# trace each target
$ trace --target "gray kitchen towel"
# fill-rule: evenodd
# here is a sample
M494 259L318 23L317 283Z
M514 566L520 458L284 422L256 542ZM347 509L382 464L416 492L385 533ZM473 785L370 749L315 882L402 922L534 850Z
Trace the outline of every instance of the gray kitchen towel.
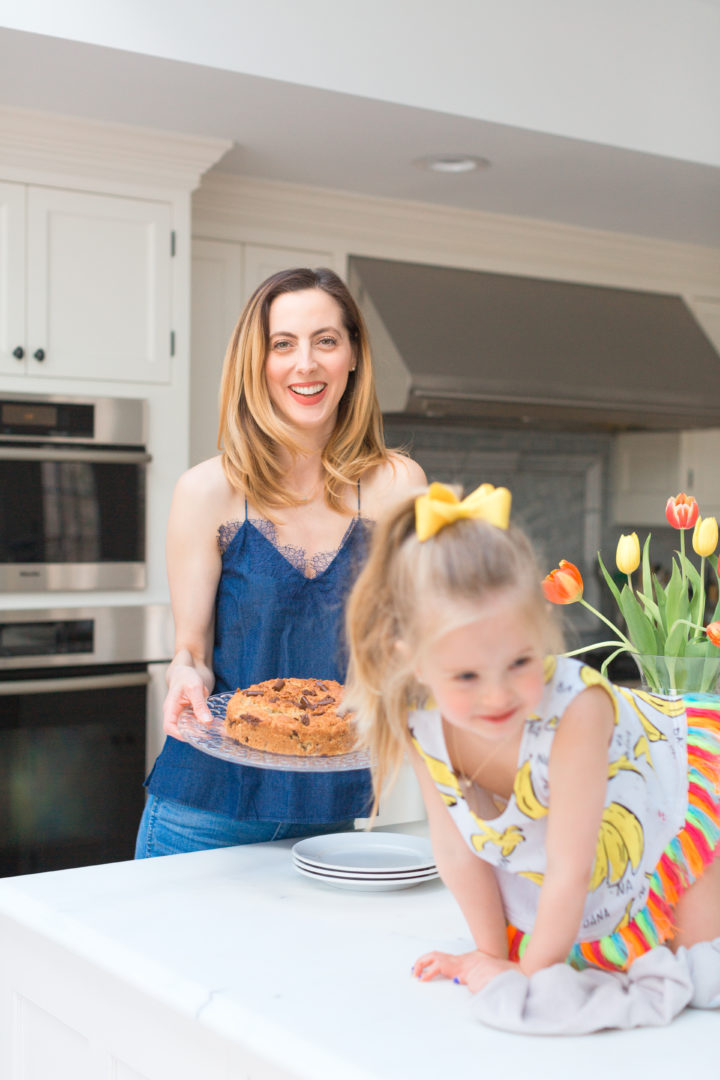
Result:
M518 1033L550 1035L580 1035L607 1029L666 1025L686 1007L713 1008L720 1005L720 938L672 953L667 947L657 947L637 959L627 973L601 971L593 969L578 971L565 964L553 965L528 977L516 970L504 972L473 997L470 1006L472 1016L488 1026Z

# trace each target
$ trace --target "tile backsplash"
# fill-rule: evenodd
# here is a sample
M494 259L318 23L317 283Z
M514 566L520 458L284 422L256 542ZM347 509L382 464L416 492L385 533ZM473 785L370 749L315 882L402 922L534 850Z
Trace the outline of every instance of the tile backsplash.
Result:
M406 449L424 468L429 480L461 485L466 493L485 481L509 488L513 496L513 520L527 532L536 547L542 568L551 570L562 557L576 564L584 576L586 598L597 607L612 613L613 601L598 571L596 554L599 549L608 568L615 569L615 551L619 530L609 523L608 475L612 439L611 435L495 429L483 430L478 426L419 420L413 417L393 415L385 418L385 432L388 445ZM605 637L597 620L577 604L563 609L568 647Z

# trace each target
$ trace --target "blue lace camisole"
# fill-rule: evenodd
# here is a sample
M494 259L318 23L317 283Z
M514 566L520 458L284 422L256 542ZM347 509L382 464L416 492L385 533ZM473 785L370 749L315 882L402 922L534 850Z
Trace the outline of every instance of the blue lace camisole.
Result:
M304 550L277 547L273 523L259 519L246 519L225 524L218 535L223 560L216 598L213 667L216 681L212 693L227 692L275 677L315 677L344 681L347 659L344 641L344 608L347 595L365 559L371 524L360 516L360 493L358 487L358 515L352 519L338 550L311 559L312 576L307 576ZM145 784L151 793L241 820L316 823L330 823L366 815L372 802L369 770L321 773L294 773L237 765L207 755L169 736Z

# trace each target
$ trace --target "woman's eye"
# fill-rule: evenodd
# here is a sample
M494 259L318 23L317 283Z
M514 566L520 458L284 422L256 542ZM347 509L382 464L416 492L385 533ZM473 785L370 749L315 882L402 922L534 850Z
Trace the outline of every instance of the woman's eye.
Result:
M274 342L272 347L276 350L280 350L281 351L290 347L291 343L286 340L282 339Z
M325 337L319 340L319 344L326 347L333 347L337 345L336 339L332 337Z

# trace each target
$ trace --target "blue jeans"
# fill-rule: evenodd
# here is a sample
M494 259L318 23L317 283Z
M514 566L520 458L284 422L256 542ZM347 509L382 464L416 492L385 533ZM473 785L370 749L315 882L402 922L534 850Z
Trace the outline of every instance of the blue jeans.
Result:
M354 830L354 820L322 824L296 823L235 820L222 814L191 807L173 800L149 795L141 820L136 843L135 858L139 859L254 843Z

